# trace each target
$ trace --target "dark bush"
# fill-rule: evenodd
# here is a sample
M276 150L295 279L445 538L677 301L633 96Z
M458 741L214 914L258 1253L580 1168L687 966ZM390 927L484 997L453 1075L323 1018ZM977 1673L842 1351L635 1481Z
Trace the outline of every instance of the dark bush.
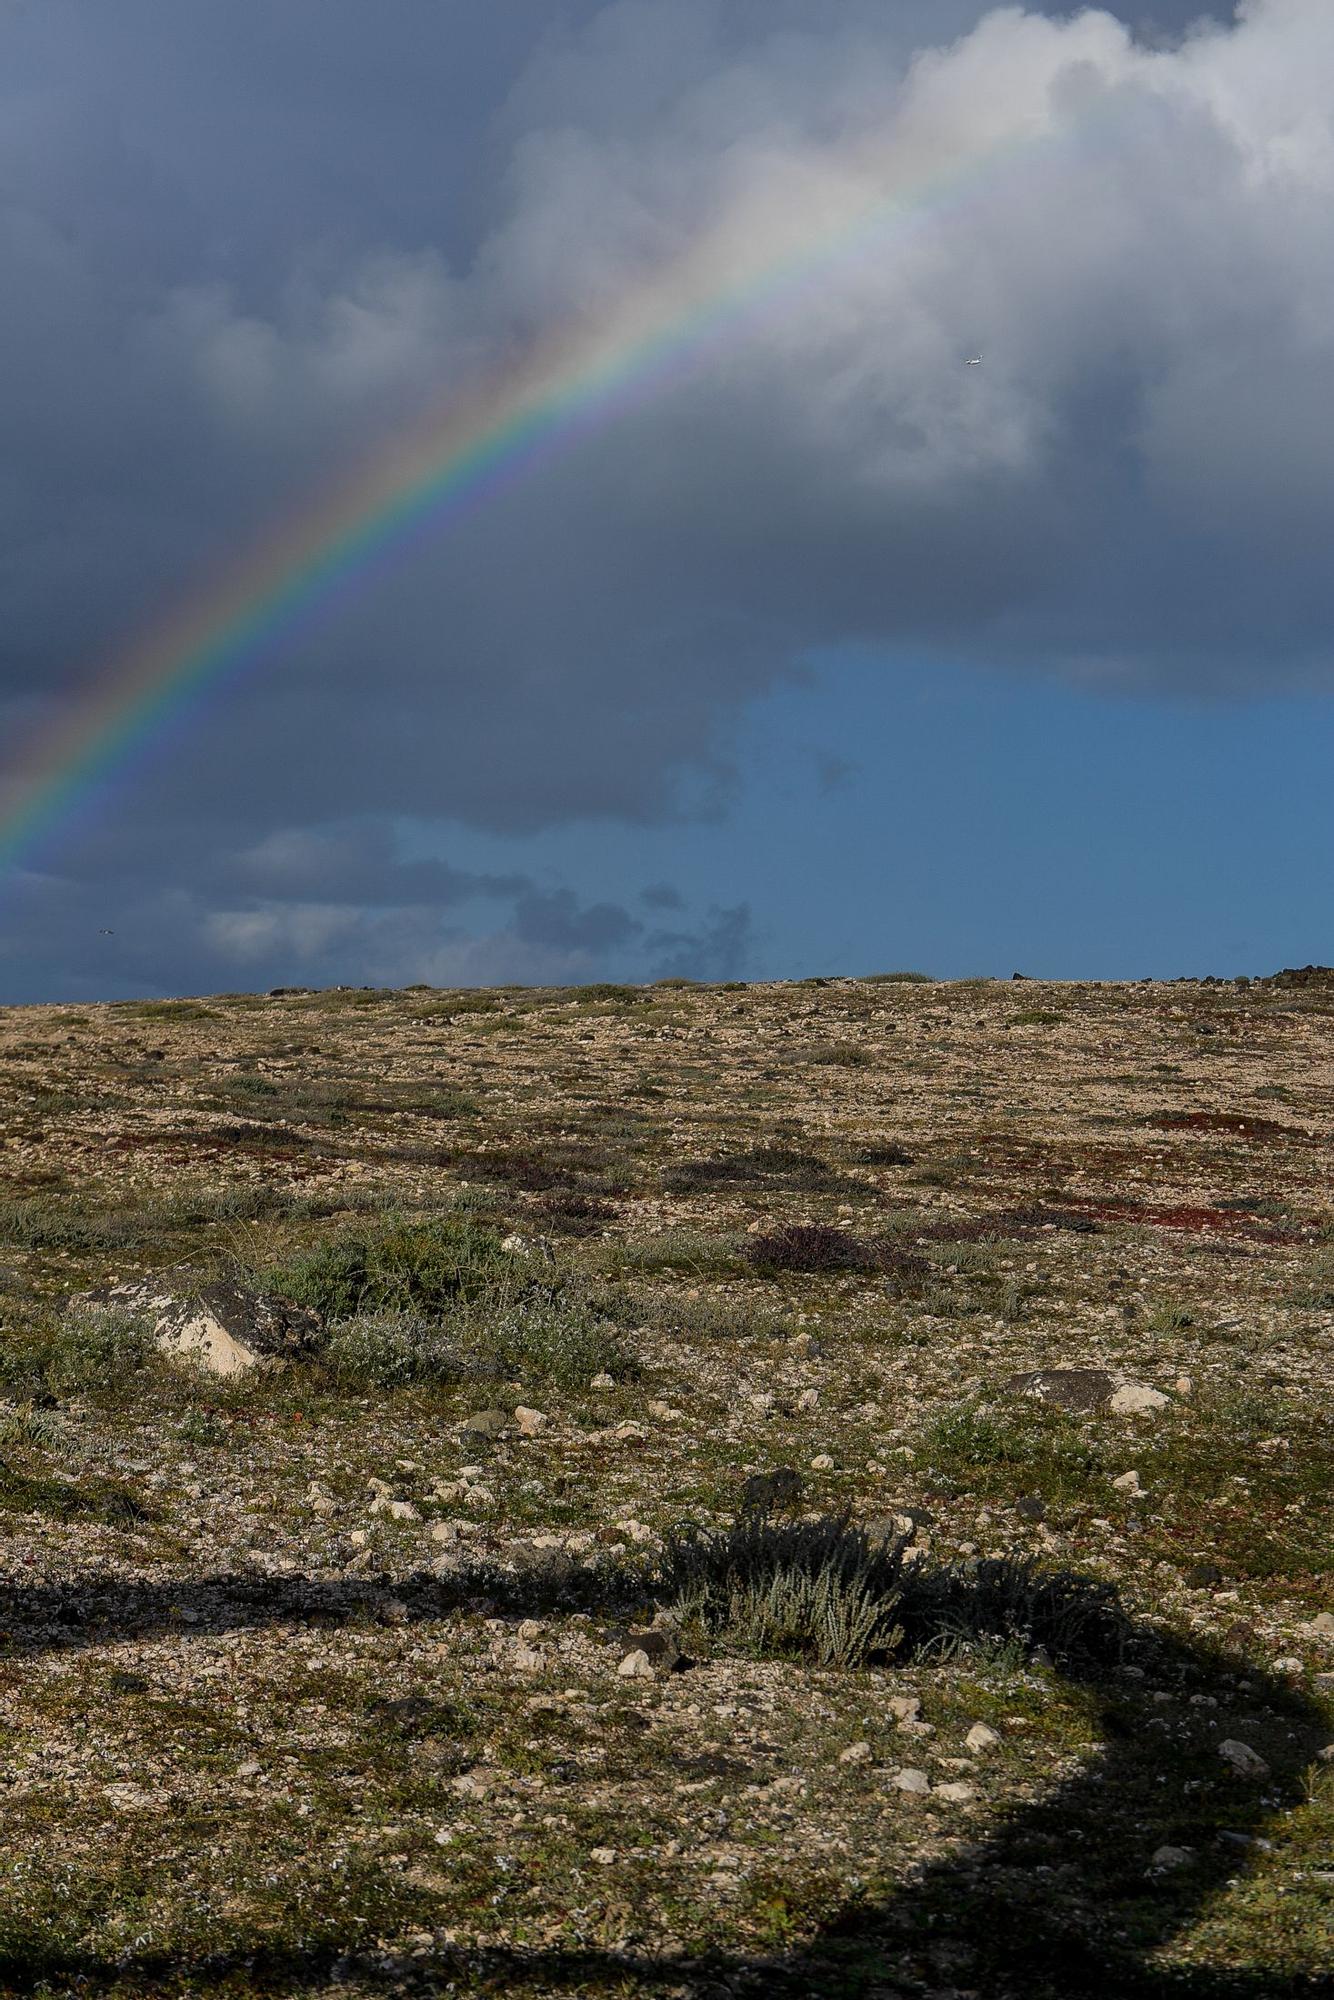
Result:
M749 1237L743 1251L750 1265L759 1273L798 1272L811 1273L865 1270L876 1267L876 1255L868 1246L847 1232L825 1224L789 1224Z

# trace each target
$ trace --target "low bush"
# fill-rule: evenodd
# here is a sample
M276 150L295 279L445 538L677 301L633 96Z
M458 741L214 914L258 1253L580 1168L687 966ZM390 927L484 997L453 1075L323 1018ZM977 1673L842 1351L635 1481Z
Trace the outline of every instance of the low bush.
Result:
M709 1275L724 1276L739 1274L744 1268L741 1255L742 1239L735 1234L712 1234L700 1229L681 1228L667 1230L652 1236L626 1238L608 1245L605 1267L617 1274L632 1275L676 1270L695 1276Z
M377 1228L347 1230L288 1263L270 1268L261 1275L267 1288L312 1308L328 1321L352 1319L362 1314L407 1313L437 1316L478 1295L502 1276L509 1262L494 1231L466 1219L444 1216L415 1221L389 1220Z
M339 1385L389 1390L420 1385L446 1385L460 1381L468 1372L456 1340L446 1336L438 1322L408 1311L366 1312L331 1326L321 1357L322 1366Z
M1032 1653L1041 1647L1053 1660L1111 1660L1118 1656L1128 1628L1114 1587L1062 1570L1045 1570L1032 1560L990 1559L954 1565L903 1564L904 1541L875 1544L844 1515L779 1524L758 1508L718 1531L687 1524L668 1534L654 1585L686 1626L715 1641L759 1657L811 1658L826 1666L855 1667L886 1656L937 1657L963 1651Z
M909 1572L899 1605L908 1645L917 1656L949 1654L965 1650L999 1655L1014 1649L1027 1654L1041 1648L1055 1661L1116 1659L1128 1628L1114 1586L1061 1570L1045 1570L1032 1559L990 1558L968 1563L935 1567L919 1565Z
M793 1324L766 1301L741 1294L689 1295L668 1290L645 1295L633 1294L610 1308L623 1324L646 1323L665 1332L705 1342L744 1339L776 1341L790 1337Z
M866 1270L876 1266L876 1255L869 1247L846 1231L824 1224L789 1224L747 1238L745 1255L752 1268L762 1274L789 1272L815 1273Z
M1024 1493L1037 1493L1050 1502L1079 1497L1101 1469L1100 1455L1070 1414L1035 1403L1001 1411L973 1401L945 1413L928 1426L919 1445L919 1456L936 1478L948 1484L981 1492L987 1497L1010 1500Z
M844 1516L777 1524L759 1511L746 1513L730 1527L715 1531L688 1524L668 1534L662 1556L658 1585L682 1621L751 1655L814 1659L824 1666L854 1667L895 1651L904 1636L896 1617L902 1545L878 1548Z
M40 1316L10 1330L0 1346L0 1384L7 1393L29 1400L87 1392L121 1391L161 1363L150 1326L140 1318L106 1308L73 1307L60 1316Z
M638 1372L636 1364L620 1340L614 1327L587 1296L562 1284L529 1286L514 1296L501 1295L483 1302L471 1316L468 1347L479 1360L508 1378L547 1383L571 1391L586 1389L593 1377L606 1371L621 1380Z

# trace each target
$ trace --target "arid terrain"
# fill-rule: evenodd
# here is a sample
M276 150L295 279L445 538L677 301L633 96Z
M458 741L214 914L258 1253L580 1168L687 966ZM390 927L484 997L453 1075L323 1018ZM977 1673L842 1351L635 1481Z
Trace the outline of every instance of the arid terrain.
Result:
M351 990L0 1010L0 1490L5 1526L0 1631L0 1989L3 1993L1029 1996L1312 1996L1334 1991L1334 1479L1334 974L1239 982L1098 984L862 978L786 984L469 992ZM160 1344L153 1313L107 1291L144 1275L245 1325L265 1297L293 1302L258 1365L223 1378Z

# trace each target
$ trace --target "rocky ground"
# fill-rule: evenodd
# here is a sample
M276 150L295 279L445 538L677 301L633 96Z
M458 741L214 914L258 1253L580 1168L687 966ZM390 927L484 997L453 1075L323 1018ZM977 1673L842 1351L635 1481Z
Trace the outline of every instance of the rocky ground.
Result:
M1334 1272L1334 975L1246 983L1060 984L860 979L768 986L307 993L0 1011L0 1798L0 1992L253 1994L1313 1995L1334 1990L1334 1596L1330 1588ZM775 1623L681 1592L682 1554L739 1519L779 1537L818 1517L844 1518L902 1585L902 1630L838 1648L815 1616ZM1048 1572L1115 1586L1124 1615L1076 1628L1041 1595ZM205 1322L239 1350L218 1375L190 1356Z

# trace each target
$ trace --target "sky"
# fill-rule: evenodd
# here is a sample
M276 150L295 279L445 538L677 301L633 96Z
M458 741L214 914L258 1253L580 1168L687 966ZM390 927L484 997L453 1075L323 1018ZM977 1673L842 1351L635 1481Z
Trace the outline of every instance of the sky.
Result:
M764 978L884 971L1105 978L1251 972L1334 957L1334 829L1327 772L1334 685L1334 99L1334 12L1327 0L1137 1L1098 11L917 0L559 0L538 10L455 0L116 0L0 0L0 1003L297 986ZM555 343L588 350L645 317L667 357L495 489L402 542L132 740L23 835L23 802L53 740L104 709L126 652L403 438ZM786 272L689 345L686 273Z

